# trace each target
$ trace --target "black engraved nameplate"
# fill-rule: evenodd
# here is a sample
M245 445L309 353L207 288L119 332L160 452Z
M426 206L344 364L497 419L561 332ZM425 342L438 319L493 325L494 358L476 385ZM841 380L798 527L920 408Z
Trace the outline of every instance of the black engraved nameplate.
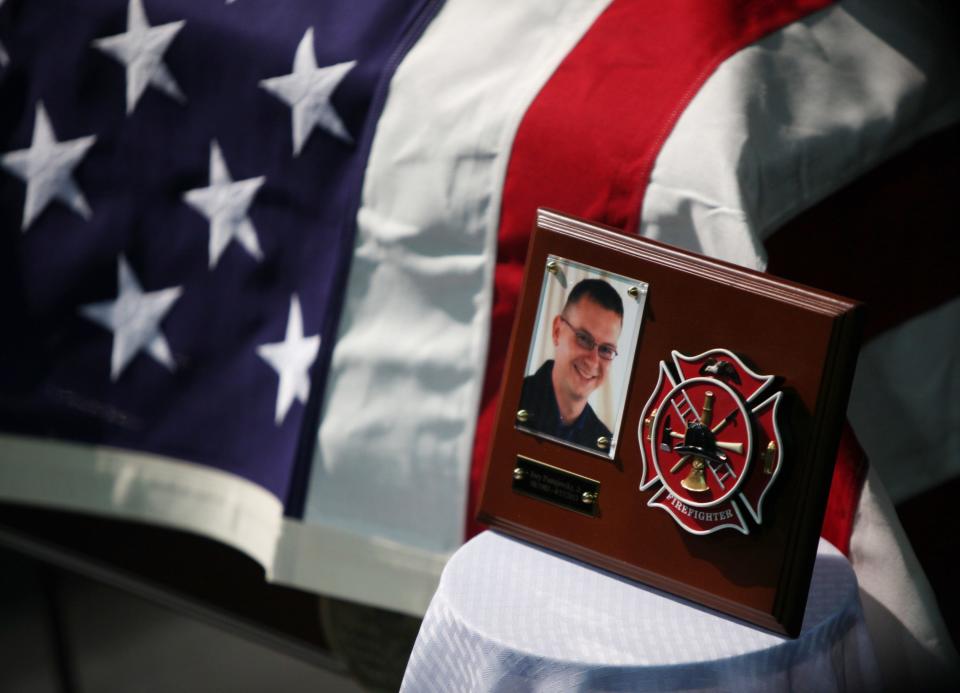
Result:
M599 495L600 485L598 481L521 456L517 456L513 472L513 491L566 508L573 511L595 517L599 510Z

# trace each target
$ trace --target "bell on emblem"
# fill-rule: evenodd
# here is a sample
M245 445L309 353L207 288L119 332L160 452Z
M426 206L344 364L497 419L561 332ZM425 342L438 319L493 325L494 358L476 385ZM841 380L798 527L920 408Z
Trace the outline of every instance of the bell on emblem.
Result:
M695 458L690 472L687 477L680 482L682 487L691 492L700 492L708 490L708 486L706 482L704 470L705 468L705 462L699 458Z

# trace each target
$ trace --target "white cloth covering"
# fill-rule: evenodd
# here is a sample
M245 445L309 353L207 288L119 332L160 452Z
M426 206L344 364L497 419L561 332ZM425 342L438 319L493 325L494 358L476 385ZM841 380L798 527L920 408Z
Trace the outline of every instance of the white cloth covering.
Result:
M878 670L859 601L856 579L847 560L826 541L821 539L801 635L796 639L785 638L495 532L485 532L461 548L448 563L415 643L401 690L406 692L545 691L858 691L879 689Z

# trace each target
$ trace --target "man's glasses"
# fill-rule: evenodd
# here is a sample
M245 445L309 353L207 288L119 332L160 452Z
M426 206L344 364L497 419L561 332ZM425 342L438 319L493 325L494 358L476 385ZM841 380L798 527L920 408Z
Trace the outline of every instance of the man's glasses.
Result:
M599 357L610 362L616 357L618 353L615 347L611 344L605 343L598 344L596 340L587 332L581 329L575 327L564 317L560 314L560 318L573 332L578 346L588 351L591 351L596 348L598 352Z

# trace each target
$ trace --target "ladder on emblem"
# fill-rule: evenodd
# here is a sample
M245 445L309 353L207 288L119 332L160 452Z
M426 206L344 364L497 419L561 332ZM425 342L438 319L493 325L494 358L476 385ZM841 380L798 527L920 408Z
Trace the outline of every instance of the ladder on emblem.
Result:
M671 404L687 428L691 423L700 422L700 417L686 392L681 392L683 398L679 405L675 399L671 399Z
M720 467L719 473L713 464L707 464L714 477L721 489L725 489L724 481L732 477L736 480L736 476L734 470L728 462L724 462Z

